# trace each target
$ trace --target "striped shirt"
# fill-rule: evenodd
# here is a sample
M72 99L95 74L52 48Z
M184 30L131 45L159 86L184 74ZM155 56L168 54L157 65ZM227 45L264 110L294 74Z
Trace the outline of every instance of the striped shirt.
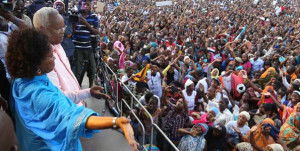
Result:
M92 34L85 25L84 25L80 23L76 23L76 26L73 37L73 42L75 46L76 49L87 49L91 48L91 38ZM90 12L85 18L87 22L91 25L92 28L98 28L99 21L96 14Z

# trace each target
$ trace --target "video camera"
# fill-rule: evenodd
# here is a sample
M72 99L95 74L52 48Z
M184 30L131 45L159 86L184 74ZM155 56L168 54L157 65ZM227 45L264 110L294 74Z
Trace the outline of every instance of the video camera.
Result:
M13 2L6 0L0 0L0 10L8 12L12 12L14 8L14 6Z
M79 22L79 18L80 18L82 13L84 13L84 10L81 10L77 11L71 11L71 13L69 17L69 21L73 23Z

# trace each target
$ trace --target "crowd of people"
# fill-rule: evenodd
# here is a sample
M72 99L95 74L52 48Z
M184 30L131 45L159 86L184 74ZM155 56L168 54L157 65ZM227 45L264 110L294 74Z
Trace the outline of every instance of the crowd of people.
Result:
M156 129L151 131L152 124L150 118L157 124L180 151L225 151L229 150L244 151L291 151L300 151L300 16L299 1L247 0L191 0L185 1L175 0L163 6L157 6L157 1L130 0L126 1L106 1L104 9L97 13L96 2L88 0L73 1L66 4L62 1L49 2L36 0L31 3L17 0L13 11L9 12L0 9L0 19L1 95L4 99L9 100L10 110L2 100L3 107L13 119L19 144L22 150L47 148L53 150L81 150L79 136L90 137L96 130L118 126L123 130L128 141L134 148L151 142L150 136L153 135L153 145L163 151L173 150L172 146L166 141ZM110 94L101 93L103 88L93 83L98 80L95 42L100 48L102 58L121 80L117 83L110 82L119 85L117 102L121 103L121 98L131 102L130 90L145 108L141 108L140 104L134 104L134 111L145 127L145 142L142 141L142 129L135 117L125 110L124 114L132 121L122 118L98 117L96 112L86 108L83 100L90 97L112 99ZM81 77L86 67L90 88L81 90ZM0 118L8 121L2 112ZM95 37L100 37L99 41L95 41ZM43 142L38 145L33 142Z

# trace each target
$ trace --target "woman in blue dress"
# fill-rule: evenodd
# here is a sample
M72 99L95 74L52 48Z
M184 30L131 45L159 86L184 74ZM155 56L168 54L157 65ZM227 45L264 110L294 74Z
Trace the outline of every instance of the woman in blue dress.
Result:
M47 37L43 32L31 29L14 31L11 35L8 43L8 47L6 55L6 62L9 73L14 79L12 86L11 96L12 108L15 118L17 136L20 148L24 151L44 151L48 150L57 151L81 151L82 148L78 137L91 137L97 130L106 128L117 127L121 128L124 133L126 138L131 146L135 149L138 146L134 139L132 128L129 124L129 120L123 117L119 118L109 117L99 117L97 113L85 107L78 107L57 88L51 82L45 74L53 70L55 64L52 49Z

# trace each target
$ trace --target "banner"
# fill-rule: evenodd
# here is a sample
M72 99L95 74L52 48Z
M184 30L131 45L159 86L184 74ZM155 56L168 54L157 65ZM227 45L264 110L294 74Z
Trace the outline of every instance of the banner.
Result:
M168 6L172 5L172 1L159 1L161 2L156 2L156 6L160 7L161 6Z
M101 2L97 2L96 8L96 12L100 13L103 12L105 5L105 3Z

